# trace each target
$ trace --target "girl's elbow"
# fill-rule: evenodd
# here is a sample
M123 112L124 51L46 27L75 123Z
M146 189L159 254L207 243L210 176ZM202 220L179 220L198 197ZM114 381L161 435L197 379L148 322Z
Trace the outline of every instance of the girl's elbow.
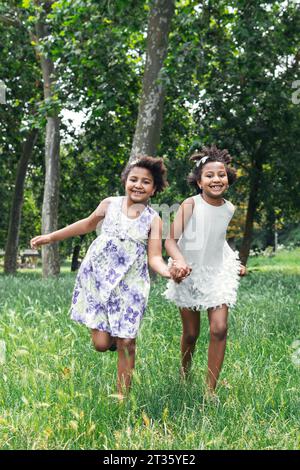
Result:
M173 240L175 239L167 238L165 241L164 246L168 254L169 254L169 251L172 247L174 243L175 242L176 245L176 242Z
M97 225L94 220L91 220L87 219L84 224L83 228L85 232L85 233L89 233L97 229Z
M148 263L151 269L155 270L157 269L157 265L161 262L162 258L161 256L157 255L153 255L148 258Z
M148 256L148 264L151 269L153 269L153 267L155 264L155 257L151 256Z

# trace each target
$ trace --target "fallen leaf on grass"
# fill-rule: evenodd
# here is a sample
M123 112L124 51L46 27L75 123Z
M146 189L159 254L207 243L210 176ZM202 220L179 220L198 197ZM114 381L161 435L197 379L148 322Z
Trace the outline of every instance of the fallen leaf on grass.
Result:
M93 423L92 423L88 430L88 434L90 434L96 429L96 425Z
M149 418L144 411L142 414L142 418L145 426L148 427L149 427L151 423Z
M28 399L24 396L23 397L22 395L21 400L25 405L28 405L29 403Z
M72 409L71 412L74 417L78 420L83 419L84 415L84 411L83 413L82 409L79 413L77 410Z
M39 402L34 405L37 408L48 408L52 405L51 404L44 402Z
M62 372L62 373L65 378L69 378L71 373L71 370L67 367L65 367Z
M70 428L76 431L78 430L78 422L74 420L71 420L69 423Z
M49 375L42 370L40 369L35 369L35 372L40 375L46 376Z
M46 428L44 431L44 433L47 439L53 434L53 430L50 428Z
M24 356L29 354L29 351L26 349L19 349L15 351L15 355L18 356Z
M223 388L229 389L233 388L232 387L230 383L225 379L224 378L221 382L220 380L220 385L222 385L225 387Z

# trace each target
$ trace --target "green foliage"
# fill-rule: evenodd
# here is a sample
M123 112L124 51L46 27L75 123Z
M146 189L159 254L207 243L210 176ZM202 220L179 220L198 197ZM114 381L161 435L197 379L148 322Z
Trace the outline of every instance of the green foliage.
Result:
M104 2L100 5L97 1L81 2L58 1L54 3L46 18L51 27L51 35L38 44L35 35L35 25L43 10L37 2L26 2L14 9L9 9L5 2L0 2L1 11L8 18L15 18L22 26L23 35L15 26L0 23L6 41L2 51L7 60L0 65L0 77L17 83L14 90L9 82L7 106L0 106L1 128L0 145L1 161L1 176L7 183L0 188L3 194L0 202L3 215L0 224L0 247L4 247L7 229L9 209L17 162L20 155L22 141L31 125L44 130L46 116L61 109L88 110L89 118L84 134L77 137L67 125L62 125L62 133L64 138L73 142L63 153L73 160L68 163L63 159L62 170L73 169L77 162L82 159L76 171L76 180L64 173L62 179L60 225L70 222L69 215L73 214L74 219L87 216L101 200L120 186L118 175L120 168L127 160L135 125L139 79L135 72L139 69L135 59L139 45L144 43L144 38L140 30L141 24L146 18L142 5L134 7L136 15L128 15L132 10L134 2ZM43 159L38 146L35 151L33 161L29 169L27 186L36 202L34 213L30 214L28 209L32 205L25 204L23 211L23 221L20 239L22 248L34 234L30 219L36 217L36 207L41 208L43 185ZM42 100L42 85L40 65L34 53L48 55L55 63L57 79L53 95L48 99ZM15 54L10 54L10 48L13 43ZM84 179L84 184L78 185L78 179ZM45 138L42 131L40 143ZM130 19L124 23L126 16ZM79 186L82 191L79 196ZM20 56L20 61L15 60Z
M259 203L255 221L271 233L275 217L283 225L300 218L298 128L300 107L292 102L292 83L299 78L298 34L300 18L295 2L276 1L263 4L247 0L229 2L221 1L180 1L176 4L169 44L169 51L161 77L166 89L163 126L159 154L166 156L170 186L155 202L176 203L193 193L185 181L191 167L188 158L190 146L198 138L202 144L214 143L229 150L239 171L239 178L228 194L244 217L251 179L260 176ZM4 246L16 167L24 137L31 127L44 128L46 116L51 112L66 109L83 112L87 115L81 133L76 133L69 124L62 124L61 196L59 214L60 227L89 214L103 197L122 191L119 175L129 156L136 122L143 70L149 2L78 0L58 0L48 9L47 20L52 34L38 44L34 27L43 11L40 2L24 1L0 2L0 14L10 21L0 21L1 52L0 77L7 85L7 105L0 105L0 248ZM26 195L23 218L20 241L23 246L30 237L31 207L35 230L42 202L44 166L42 154L44 135L42 131L28 172ZM38 54L46 53L55 64L57 78L53 98L43 102L43 86ZM62 248L64 255L71 251L72 241ZM239 216L240 231L244 223Z
M300 225L298 224L290 224L282 230L282 232L280 235L279 241L285 245L289 245L300 246Z
M36 125L36 103L41 99L42 89L39 70L32 47L29 44L29 36L23 23L17 13L15 2L0 2L0 14L17 22L16 26L0 21L0 31L1 39L0 52L2 59L0 65L0 76L7 86L6 104L0 104L0 211L2 215L0 221L0 248L4 249L7 234L9 213L13 194L17 163L20 157L22 145L30 128ZM41 138L37 144L34 156L34 163L38 168L40 164L42 144ZM28 226L29 220L24 223ZM22 232L21 239L25 238Z

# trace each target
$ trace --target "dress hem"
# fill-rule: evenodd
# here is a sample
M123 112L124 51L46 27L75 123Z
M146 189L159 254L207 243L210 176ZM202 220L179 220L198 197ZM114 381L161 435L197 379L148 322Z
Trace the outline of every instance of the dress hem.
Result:
M225 258L223 266L216 272L215 268L208 266L204 266L197 269L197 278L193 278L193 273L178 285L172 280L169 281L163 295L167 300L173 303L178 307L198 310L205 309L216 309L224 304L231 308L236 305L237 292L239 283L239 274L241 265L237 252L232 252L229 256Z
M215 310L225 305L229 308L231 308L235 307L236 303L237 302L223 301L218 302L216 305L211 305L197 304L187 305L185 301L185 303L179 301L175 301L174 299L169 297L165 292L164 294L163 294L167 301L171 302L180 308L185 308L193 310L213 309Z
M133 336L126 336L122 335L122 336L115 334L114 334L108 329L103 329L105 328L100 329L95 326L84 320L74 319L71 315L71 320L75 322L83 325L90 329L108 333L111 337L123 339L136 339L137 337L137 335Z

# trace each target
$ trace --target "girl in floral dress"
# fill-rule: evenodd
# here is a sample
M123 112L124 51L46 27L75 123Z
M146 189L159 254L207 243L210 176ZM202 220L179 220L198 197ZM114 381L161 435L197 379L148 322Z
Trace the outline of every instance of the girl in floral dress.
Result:
M108 198L102 201L97 208L90 216L62 229L46 235L37 236L31 240L32 249L36 247L93 231L102 222L101 233L92 243L81 265L77 276L72 300L71 315L72 319L89 327L96 350L101 352L118 349L118 379L117 384L120 397L130 388L132 372L135 364L135 347L136 339L147 304L150 286L148 263L154 271L167 278L171 277L168 267L162 258L162 223L160 217L149 205L149 198L166 187L166 170L162 159L145 156L139 156L127 165L122 174L122 180L125 186L126 196Z

